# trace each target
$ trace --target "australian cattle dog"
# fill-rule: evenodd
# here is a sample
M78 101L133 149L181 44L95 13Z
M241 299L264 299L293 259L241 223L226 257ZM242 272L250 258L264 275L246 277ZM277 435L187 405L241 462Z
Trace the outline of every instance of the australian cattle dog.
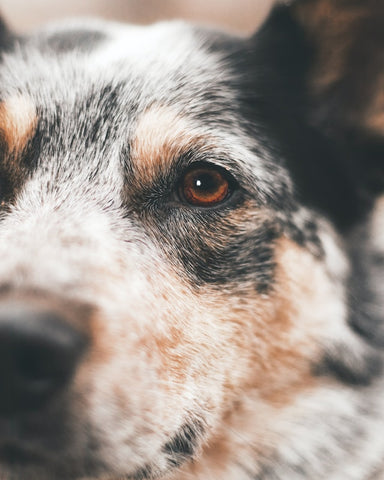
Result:
M3 23L0 30L0 472L1 480L150 480L375 480L384 479L384 375L382 369L384 338L384 13L384 0L299 0L276 5L266 22L249 39L175 21L142 27L90 19L54 23L28 36L14 34Z

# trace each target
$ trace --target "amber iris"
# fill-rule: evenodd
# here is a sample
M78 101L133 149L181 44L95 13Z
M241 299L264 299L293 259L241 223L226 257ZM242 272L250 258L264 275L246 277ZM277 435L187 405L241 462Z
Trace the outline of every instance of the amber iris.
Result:
M216 205L227 198L230 192L230 184L225 172L218 168L211 166L201 166L190 169L182 179L180 186L180 192L183 198L190 204L197 206L207 207Z

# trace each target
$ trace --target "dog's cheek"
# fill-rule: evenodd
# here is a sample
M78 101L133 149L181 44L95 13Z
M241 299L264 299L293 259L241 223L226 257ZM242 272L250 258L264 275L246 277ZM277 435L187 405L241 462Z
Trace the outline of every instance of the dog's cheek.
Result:
M205 471L219 478L226 473L219 469L224 465L241 465L250 471L255 471L258 459L270 455L286 425L286 414L304 396L315 396L330 380L315 374L312 367L323 357L324 347L340 337L347 342L353 338L345 321L344 291L342 285L342 278L346 273L347 267L343 256L334 244L325 250L329 255L334 248L331 269L325 261L317 259L307 250L286 237L282 237L277 243L275 251L276 269L273 288L268 295L257 295L253 289L244 284L243 297L207 292L207 297L216 295L216 305L222 305L216 316L230 325L237 325L233 330L233 336L227 347L233 351L225 354L231 357L232 353L240 358L239 362L232 358L230 370L224 392L224 408L221 422L212 433L211 441L203 449L200 466L185 466L185 474L198 471L203 479ZM239 469L238 476L244 475Z
M275 286L273 292L265 303L265 314L261 316L255 330L255 337L260 347L253 350L255 368L253 381L259 392L262 399L277 406L283 406L290 402L301 392L315 387L317 382L311 372L311 364L320 354L323 335L329 330L331 319L339 319L343 301L342 294L328 277L322 262L316 259L306 250L287 238L283 238L278 241L275 252L276 260Z
M252 440L255 451L265 453L266 444L273 444L281 414L305 392L311 394L324 384L324 378L314 374L313 367L323 356L323 345L335 338L349 339L350 334L345 321L344 293L342 285L344 265L336 246L331 264L341 263L340 272L330 269L326 261L316 259L310 252L284 236L276 242L275 252L276 268L273 286L267 295L256 292L252 285L245 283L241 289L231 283L226 290L209 287L196 291L179 275L163 265L156 267L156 278L144 276L141 285L129 300L129 310L96 316L92 326L93 349L77 376L75 387L79 395L85 417L98 431L100 457L108 459L112 450L116 472L125 473L150 463L160 472L171 467L167 447L186 425L194 425L196 436L187 450L191 456L201 455L203 466L213 459L236 455L240 448L249 448L244 422L250 429L249 437L254 439L255 430L259 433L257 442ZM245 431L242 443L233 431ZM203 445L214 445L214 450ZM253 404L251 412L247 404Z
M157 267L156 278L143 276L141 285L129 301L129 308L123 313L96 314L92 324L92 347L76 377L74 388L86 420L98 430L100 457L108 459L110 449L114 451L114 468L122 474L149 463L154 464L162 471L179 462L182 457L196 455L206 437L219 421L223 413L228 394L228 384L238 384L233 364L243 373L249 350L240 339L246 332L239 329L238 322L227 321L227 315L218 316L218 307L209 300L197 296L184 280L165 268ZM175 447L171 444L186 428L188 432L189 444L182 444L183 450L174 455ZM176 439L176 445L180 448L181 442Z
M228 348L247 358L247 362L240 363L240 368L246 365L247 370L240 373L236 369L232 369L230 376L237 388L256 388L261 397L277 405L284 404L297 394L300 388L309 388L316 384L311 365L321 354L324 341L347 328L346 319L344 288L335 268L333 272L329 271L326 260L317 258L304 247L300 246L288 237L284 236L277 240L274 250L275 271L270 291L266 294L256 292L251 282L236 285L233 279L222 294L213 288L206 288L201 302L210 313L212 321L225 326L230 332L227 336ZM343 277L346 267L344 258L334 245L335 256L339 255L339 259L333 258L333 262L339 262Z

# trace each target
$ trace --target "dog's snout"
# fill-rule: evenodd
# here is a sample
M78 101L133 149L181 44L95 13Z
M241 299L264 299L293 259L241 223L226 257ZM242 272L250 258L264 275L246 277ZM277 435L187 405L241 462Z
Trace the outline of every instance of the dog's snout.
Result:
M70 325L61 313L44 309L30 308L15 304L0 306L0 414L7 414L36 409L42 406L67 384L73 373L86 345L86 336Z

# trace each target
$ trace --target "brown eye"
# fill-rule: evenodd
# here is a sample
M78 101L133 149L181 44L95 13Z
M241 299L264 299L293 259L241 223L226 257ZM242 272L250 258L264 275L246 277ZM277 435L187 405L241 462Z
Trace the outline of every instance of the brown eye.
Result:
M228 174L222 168L211 165L199 165L187 171L181 179L179 190L180 196L191 205L206 207L215 206L229 197L231 193L231 182Z

